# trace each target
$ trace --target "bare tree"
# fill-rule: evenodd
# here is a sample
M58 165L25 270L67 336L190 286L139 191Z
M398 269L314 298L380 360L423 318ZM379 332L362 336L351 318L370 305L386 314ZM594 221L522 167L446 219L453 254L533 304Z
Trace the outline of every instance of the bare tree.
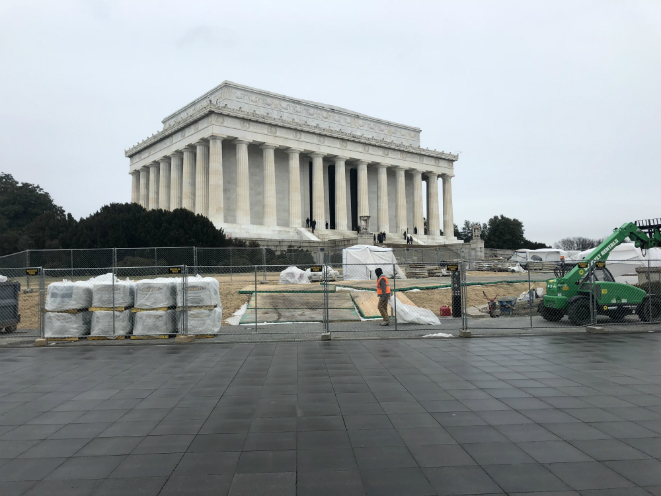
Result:
M594 248L603 242L603 239L592 239L581 237L572 237L568 238L564 238L554 244L554 247L565 250L575 250L582 251Z

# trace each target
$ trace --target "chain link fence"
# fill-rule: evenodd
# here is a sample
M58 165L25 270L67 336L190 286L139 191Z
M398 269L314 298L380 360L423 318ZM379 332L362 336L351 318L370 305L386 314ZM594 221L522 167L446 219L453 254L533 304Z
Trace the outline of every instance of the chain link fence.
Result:
M572 332L583 332L588 325L613 330L648 330L661 323L661 260L610 260L606 262L528 263L524 270L519 265L483 260L460 260L426 259L400 254L393 263L345 264L332 252L306 253L273 253L261 248L240 250L236 263L223 265L213 249L198 249L194 264L121 265L129 257L146 260L152 253L159 262L183 256L167 250L123 253L108 267L47 268L43 267L0 269L7 280L0 283L0 337L67 339L125 339L166 338L184 335L232 340L318 339L329 334L342 338L452 336ZM381 268L388 279L389 295L386 299L377 294L377 268Z
M204 266L225 266L283 265L325 263L340 263L342 259L342 248L320 247L314 248L292 245L284 249L275 249L267 247L228 247L224 248L184 247L109 248L91 249L57 249L29 250L0 257L0 269L15 268L42 267L46 269L70 269L116 267L144 267L186 265L191 267ZM393 247L393 252L400 263L425 263L438 264L443 261L471 260L471 250L468 244L449 247ZM513 254L512 250L485 249L485 260L495 260L506 261Z

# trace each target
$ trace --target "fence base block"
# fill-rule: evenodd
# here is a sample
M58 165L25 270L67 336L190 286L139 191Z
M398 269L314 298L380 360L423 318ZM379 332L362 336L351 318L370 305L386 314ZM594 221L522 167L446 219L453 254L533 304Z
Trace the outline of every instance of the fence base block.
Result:
M321 335L321 339L322 341L326 341L331 340L331 334L329 333L322 333Z
M606 334L607 332L605 328L604 327L594 326L586 326L586 330L588 333L601 334Z
M192 335L177 335L175 338L175 343L189 343L194 341L196 336Z
M464 330L460 330L459 332L459 336L464 338L468 338L472 337L472 335L471 331Z
M35 340L35 346L47 346L48 343L48 339L43 338L39 338Z

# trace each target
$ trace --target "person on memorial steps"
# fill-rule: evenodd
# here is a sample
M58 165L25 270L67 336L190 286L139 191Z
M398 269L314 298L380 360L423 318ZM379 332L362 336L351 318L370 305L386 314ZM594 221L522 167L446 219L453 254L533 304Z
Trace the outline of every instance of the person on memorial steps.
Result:
M383 275L383 272L381 268L376 268L375 273L378 278L377 281L377 295L379 298L378 307L377 307L383 319L381 326L388 326L389 324L388 302L390 297L390 289L387 277Z

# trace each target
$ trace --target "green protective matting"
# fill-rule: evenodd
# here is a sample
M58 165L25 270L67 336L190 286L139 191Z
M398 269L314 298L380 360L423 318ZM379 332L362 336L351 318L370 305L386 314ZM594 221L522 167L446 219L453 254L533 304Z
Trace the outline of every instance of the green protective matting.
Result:
M312 294L290 293L258 293L257 304L257 309L276 309L280 310L285 309L313 310L324 307L323 294L319 293ZM337 293L329 293L329 308L334 309L346 309L353 308L353 303L349 294L339 292ZM247 309L255 309L255 299L253 295L250 300Z
M300 322L323 322L324 316L323 299L318 295L281 293L283 294L260 294L257 298L257 323ZM349 294L335 293L337 294L329 294L329 314L331 322L358 322L360 319ZM240 324L255 324L255 307L254 303L255 295L250 298L248 307L241 319Z
M416 289L421 290L427 290L451 288L451 284L441 284L443 285L425 286L410 286L403 288L392 288L393 291L402 292L408 291ZM486 282L469 282L464 285L468 286L479 286L486 285L505 284L526 283L530 281L525 280L492 281ZM361 291L369 291L376 292L376 288L371 288L355 287L341 284L337 284L338 286L345 287ZM531 281L531 285L534 283L546 283L546 281Z
M301 285L285 285L280 289L277 284L267 285L261 285L257 284L257 293L261 294L264 293L266 294L271 293L275 294L292 293L297 294L304 293L302 294L309 293L322 294L326 292L325 287L319 284ZM237 292L240 294L251 294L255 293L255 285L245 287ZM329 293L335 293L335 286L329 283L327 291ZM292 286L296 286L293 289Z

